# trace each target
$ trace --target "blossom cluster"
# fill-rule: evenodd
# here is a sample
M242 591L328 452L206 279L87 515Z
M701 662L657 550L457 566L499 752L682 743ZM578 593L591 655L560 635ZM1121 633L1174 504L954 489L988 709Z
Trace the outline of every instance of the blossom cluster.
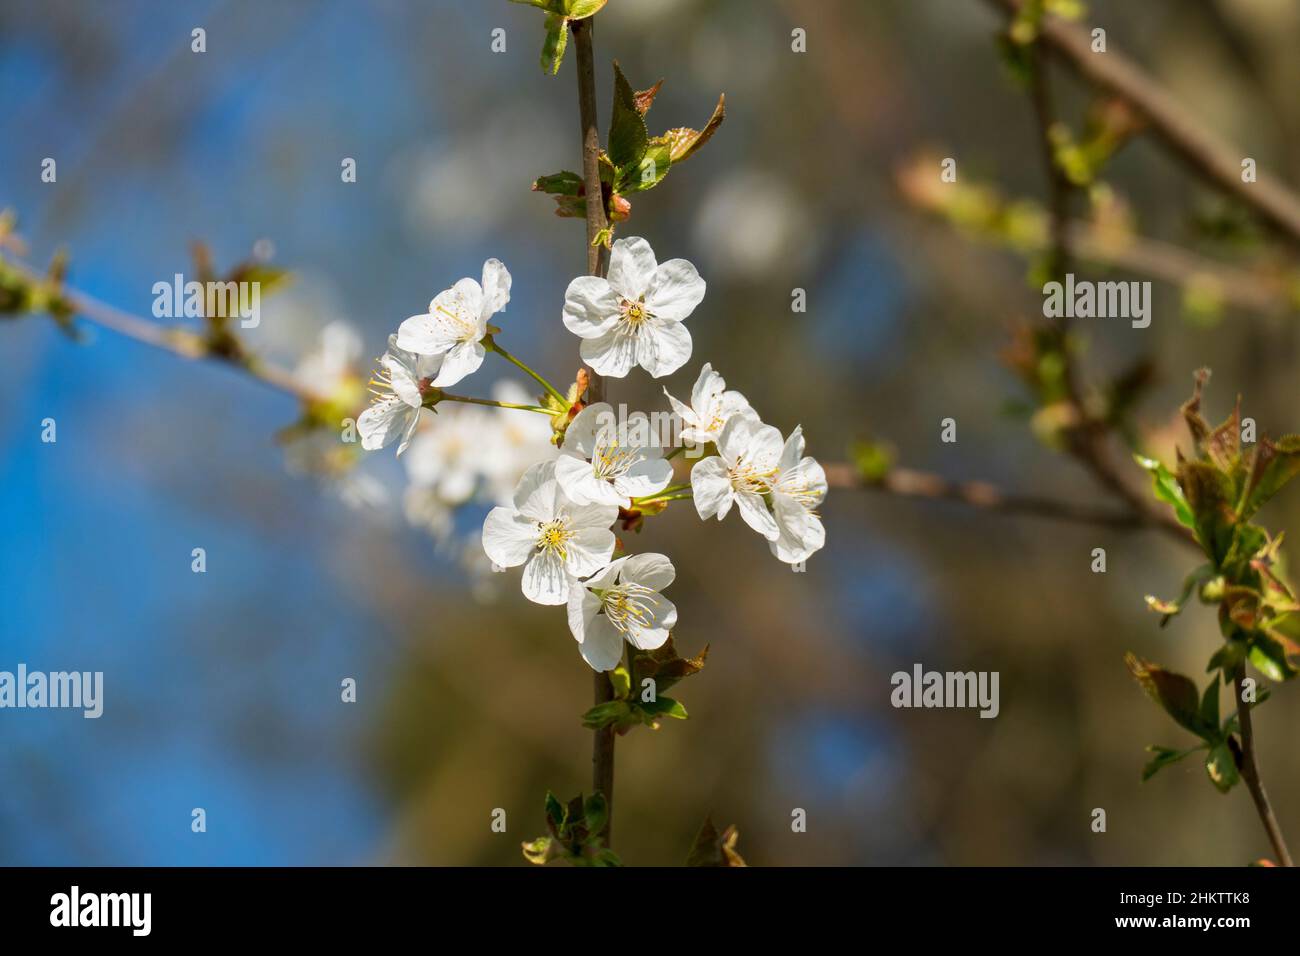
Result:
M371 381L372 403L356 422L364 449L398 444L398 456L410 451L408 513L425 498L456 504L486 484L500 503L483 520L482 548L497 570L522 566L522 594L535 603L566 607L570 629L587 663L598 672L617 668L626 642L645 651L663 646L677 622L677 608L663 593L677 573L669 558L659 553L623 554L613 526L662 510L670 501L691 497L700 519L724 519L734 507L780 561L798 565L824 546L825 534L818 510L828 487L822 466L806 455L801 426L784 437L706 362L698 374L687 403L664 391L678 426L665 437L643 412L621 418L607 402L585 404L576 388L559 409L553 400L560 392L496 345L489 320L510 302L511 277L503 264L493 258L484 265L481 282L467 277L433 298L427 310L400 323ZM646 239L626 238L613 243L607 277L581 276L567 286L562 313L563 326L580 338L580 359L600 375L621 378L638 366L657 379L671 374L689 362L694 344L685 323L704 298L706 285L693 264L681 258L659 263ZM495 409L462 408L456 418L417 432L422 410L431 407L441 415L446 399L481 402L443 393L479 368L488 350L499 352L544 383L553 401L528 406L521 395L497 394ZM504 455L480 419L511 408L548 414ZM673 457L689 447L698 455L687 481L675 486ZM521 456L536 451L542 431L553 432L554 449L525 462Z

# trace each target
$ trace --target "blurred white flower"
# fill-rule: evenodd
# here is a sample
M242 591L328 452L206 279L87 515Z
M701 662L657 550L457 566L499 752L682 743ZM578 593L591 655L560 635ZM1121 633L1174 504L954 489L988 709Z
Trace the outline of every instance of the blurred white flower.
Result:
M814 458L803 456L805 443L800 425L794 430L785 443L776 475L771 484L771 501L773 514L778 528L778 538L768 541L772 552L781 561L792 564L803 561L822 548L825 542L825 528L815 510L826 497L827 485L824 469Z
M734 390L727 390L725 380L706 363L702 368L693 387L689 406L679 401L664 389L671 406L683 423L680 436L683 444L700 445L717 441L728 420L735 414L753 411L744 395Z
M803 274L816 250L819 232L802 202L783 179L750 168L732 175L708 193L698 210L695 228L696 242L709 253L708 267L741 279L761 279L777 269L782 274Z
M400 324L396 341L400 348L422 355L442 356L441 369L431 384L440 388L452 386L479 368L486 353L481 341L486 334L489 318L504 308L510 297L511 275L498 259L489 259L484 264L481 284L471 278L462 278L453 287L438 294L430 303L427 313L410 317Z
M621 658L624 639L640 650L652 650L664 645L677 621L677 611L674 605L659 593L674 581L675 570L668 558L661 554L649 553L620 558L585 581L573 581L567 604L569 626L584 659L596 671L610 671L617 667Z
M482 460L485 456L484 434L494 424L485 410L474 406L462 407L443 403L431 423L417 432L410 443L410 451L405 460L407 474L413 486L427 489L446 505L455 506L469 501L477 490Z
M483 527L483 547L489 558L500 567L513 567L525 564L521 587L526 598L538 604L559 605L567 603L570 580L593 574L609 562L615 546L615 537L610 528L617 516L617 507L610 505L576 505L563 494L555 478L555 461L535 464L523 475L515 492L512 506L496 507L488 514Z
M333 396L348 386L357 375L359 363L363 354L363 341L358 331L349 323L344 320L333 320L323 327L320 333L318 346L303 356L295 367L293 375L299 383L321 395Z
M358 418L357 427L362 439L362 447L370 451L384 447L401 438L397 453L401 455L407 447L418 421L423 399L421 389L438 370L442 357L418 355L400 348L396 343L397 335L391 335L388 350L380 360L381 368L374 373L371 382L372 404Z
M483 438L483 468L486 481L485 495L498 505L508 503L521 476L532 463L554 458L558 452L551 440L552 430L549 419L542 415L498 407L490 412L491 426ZM509 380L496 382L492 392L494 400L515 404L530 404L537 399L517 383Z
M638 236L614 241L607 279L593 276L577 277L567 288L563 314L564 325L581 339L580 356L598 374L623 378L634 365L639 365L655 378L670 374L688 361L692 348L691 337L683 322L703 298L706 286L693 264L681 258L658 264L648 242Z
M408 522L412 525L427 532L439 543L444 543L450 539L454 530L454 522L453 507L439 495L436 489L430 486L412 484L405 490L403 497L403 511Z
M628 507L632 498L654 494L667 486L672 478L672 464L662 457L662 449L653 443L648 418L643 415L623 423L618 422L612 407L604 402L587 406L569 423L561 453L555 464L555 476L565 494L577 504L603 504Z

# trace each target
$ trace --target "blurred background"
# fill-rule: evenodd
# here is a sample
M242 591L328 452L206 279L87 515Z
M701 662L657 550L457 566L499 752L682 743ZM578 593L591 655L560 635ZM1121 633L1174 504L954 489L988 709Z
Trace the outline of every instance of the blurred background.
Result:
M43 318L0 325L0 669L104 671L105 712L0 711L0 862L7 864L524 864L518 844L543 832L542 795L589 789L591 677L558 611L523 601L515 572L485 581L459 554L487 505L465 507L439 541L403 516L403 469L389 450L360 463L369 493L340 495L292 466L275 435L298 417L293 401L218 364L193 364L91 326L79 345ZM1173 596L1196 558L1151 532L1126 534L840 489L823 506L828 545L796 576L735 518L702 530L690 507L673 507L630 544L674 559L681 651L711 647L707 669L679 688L692 719L618 740L615 847L628 864L680 864L704 816L740 827L739 849L751 864L1244 864L1269 852L1245 788L1220 797L1193 758L1141 784L1145 745L1192 743L1134 684L1121 659L1127 649L1199 678L1218 633L1212 612L1197 606L1161 631L1142 596ZM581 167L572 51L557 78L539 72L542 14L501 0L465 2L2 2L0 6L0 207L13 207L35 263L66 247L76 288L147 317L154 283L191 270L189 243L202 239L223 268L266 239L295 282L267 301L248 345L292 366L335 320L355 325L369 359L401 320L495 255L515 277L502 343L561 381L574 373L577 345L558 323L565 285L584 269L583 227L527 188L537 175ZM909 467L1100 503L1091 478L1042 444L1008 406L1025 395L1000 358L1012 324L1042 308L1024 257L961 234L905 197L897 178L921 154L958 157L960 179L1040 202L1046 190L1033 112L1000 63L993 36L1003 20L979 0L611 0L595 31L601 123L607 122L614 58L639 89L665 77L649 128L702 125L724 91L728 119L705 150L635 202L623 232L697 264L709 293L691 319L694 358L666 383L635 375L614 385L616 399L659 409L663 383L681 398L708 360L782 432L802 423L813 455L842 461L857 438L885 439ZM1287 0L1092 0L1088 17L1216 129L1286 181L1300 182L1299 7ZM1101 377L1148 353L1159 376L1137 417L1147 428L1169 427L1199 365L1213 366L1209 415L1221 419L1239 391L1264 432L1297 431L1295 314L1185 308L1185 289L1157 282L1149 330L1116 320L1088 322L1090 372ZM1274 254L1256 236L1231 243L1207 226L1233 213L1148 139L1136 140L1107 171L1144 233L1247 264ZM1256 716L1260 763L1284 829L1300 841L1299 694L1286 686ZM1000 671L1002 712L892 710L889 675L918 661L928 669ZM1277 531L1300 522L1300 495L1287 493L1263 517ZM1073 121L1089 102L1085 90L1058 72L1061 109ZM511 374L490 359L472 391ZM958 443L939 443L939 420L958 419ZM58 183L40 182L42 158L58 159ZM340 183L341 158L357 159L357 183ZM1090 573L1094 547L1107 549L1107 574ZM193 807L207 810L207 834L190 832ZM58 421L57 444L39 441L45 417ZM807 30L807 54L790 52L793 28ZM808 811L807 833L790 832L794 807ZM357 679L357 703L339 701L345 677ZM195 26L207 30L207 53L189 50ZM207 573L190 572L194 547L206 549ZM807 290L807 312L791 313L792 289ZM1095 807L1107 809L1107 833L1089 829ZM508 811L505 835L489 828L496 807ZM506 52L489 50L496 27L506 30Z

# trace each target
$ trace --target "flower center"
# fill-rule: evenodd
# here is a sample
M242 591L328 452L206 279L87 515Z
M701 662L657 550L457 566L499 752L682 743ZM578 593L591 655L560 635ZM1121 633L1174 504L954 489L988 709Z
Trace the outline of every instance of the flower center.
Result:
M647 586L635 583L621 583L610 588L594 591L601 600L604 613L614 627L622 633L650 626L654 620L654 596L656 592Z
M537 548L541 551L552 551L562 559L566 557L567 542L574 536L574 531L569 528L569 519L563 516L547 522L538 522L538 537L536 543Z
M638 449L632 446L623 444L616 437L607 442L597 439L597 445L592 458L593 472L598 479L613 480L626 474L639 457Z
M643 301L633 301L624 299L621 303L623 318L633 333L638 332L650 316Z
M467 312L459 300L452 311L441 305L436 310L442 314L449 324L456 339L461 342L477 341L478 337L477 323Z
M741 493L753 493L761 496L770 493L773 487L773 479L777 473L776 468L760 471L742 456L738 457L736 463L729 469L728 474L734 490Z
M367 385L367 390L371 396L370 403L374 405L397 399L391 380L391 372L381 364L371 372L371 377Z

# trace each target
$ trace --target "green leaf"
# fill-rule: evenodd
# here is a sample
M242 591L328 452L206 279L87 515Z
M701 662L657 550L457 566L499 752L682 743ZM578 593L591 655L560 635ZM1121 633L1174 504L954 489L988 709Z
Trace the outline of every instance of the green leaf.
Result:
M608 0L564 0L565 13L571 19L584 19L594 15L605 6Z
M1280 681L1292 679L1300 670L1300 644L1275 629L1253 632L1248 657L1251 664L1272 680Z
M608 820L608 804L603 794L595 793L586 799L584 806L584 817L588 834L600 834Z
M1240 510L1243 518L1249 518L1275 495L1300 472L1300 435L1287 435L1275 443L1265 437L1257 447Z
M1226 673L1231 671L1242 661L1246 658L1248 650L1247 644L1240 640L1232 639L1226 642L1211 658L1207 667L1207 672L1221 669Z
M1182 750L1155 745L1150 745L1146 749L1155 756L1143 768L1141 778L1144 783L1162 769L1179 761L1191 754L1204 749L1204 745Z
M552 792L548 790L545 799L545 811L548 824L552 825L552 832L556 832L563 824L565 819L565 807Z
M1220 683L1219 676L1217 672L1211 682L1207 687L1202 698L1199 713L1201 724L1206 727L1218 727L1220 722Z
M613 690L614 699L624 700L629 696L630 688L630 676L625 666L620 666L610 673L609 676Z
M537 178L532 185L532 190L554 195L569 196L577 196L582 194L584 190L584 180L580 175L569 171L561 171L560 173L542 176Z
M653 188L665 177L672 163L669 146L652 140L647 146L646 150L639 163L624 170L618 181L617 188L620 192L629 193L643 191Z
M1206 725L1201 720L1197 687L1190 679L1144 660L1130 652L1125 655L1126 664L1134 677L1152 699L1158 704L1181 726L1200 737L1217 739L1219 730L1217 721L1212 725Z
M713 135L725 119L725 94L721 95L713 113L703 129L699 130L684 127L671 129L656 138L656 142L665 143L669 148L671 161L675 163L685 160L699 150Z
M1229 746L1226 741L1212 746L1207 755L1205 765L1207 773L1211 781L1221 793L1226 793L1240 780L1235 760Z
M555 844L551 837L542 837L533 841L521 844L523 855L528 862L537 865L543 865L560 855L555 852Z
M546 34L540 60L542 70L552 76L557 74L563 60L567 46L568 30L568 21L564 16L553 13L547 16L545 23Z
M648 135L644 119L637 107L636 96L616 60L614 66L615 82L607 151L610 161L620 172L638 165L646 151L648 140Z
M589 729L598 729L622 723L632 716L630 706L626 700L613 700L593 706L582 715L582 724Z
M680 702L666 696L657 696L656 700L648 703L643 703L636 705L642 710L656 717L671 717L677 719L688 719L688 714L685 707Z
M1139 455L1133 456L1139 465L1152 474L1155 498L1160 501L1171 506L1179 523L1190 529L1195 530L1195 519L1191 509L1174 475L1159 461Z
M1146 595L1145 600L1149 608L1163 615L1160 626L1164 627L1172 617L1180 613L1194 590L1201 584L1213 578L1216 574L1212 565L1204 564L1195 569L1185 578L1180 596L1174 601L1165 601L1158 599L1151 595Z
M637 654L634 660L635 671L633 685L639 689L647 676L655 680L656 694L661 694L680 680L699 672L704 667L709 649L708 644L696 658L682 658L678 656L673 637L670 633L668 640L658 649Z
M694 839L686 861L687 867L745 867L746 863L735 849L738 838L738 830L734 825L728 826L720 835L711 819L707 817Z
M1208 555L1217 563L1226 557L1232 545L1235 535L1236 516L1234 511L1231 478L1209 462L1182 460L1179 467L1179 483L1194 517L1196 536Z

